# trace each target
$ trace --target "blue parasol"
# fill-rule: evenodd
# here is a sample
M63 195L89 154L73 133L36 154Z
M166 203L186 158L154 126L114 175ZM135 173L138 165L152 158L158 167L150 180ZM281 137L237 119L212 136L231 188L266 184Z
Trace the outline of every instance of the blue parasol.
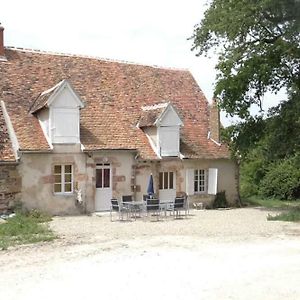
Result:
M154 193L153 177L151 173L149 180L147 190L147 194L149 195L153 195Z

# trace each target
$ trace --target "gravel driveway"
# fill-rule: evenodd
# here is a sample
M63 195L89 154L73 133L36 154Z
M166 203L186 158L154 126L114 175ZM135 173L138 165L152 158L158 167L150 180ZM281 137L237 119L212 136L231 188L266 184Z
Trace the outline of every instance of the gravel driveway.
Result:
M54 242L23 246L0 252L0 297L7 300L30 299L91 299L253 299L300 299L300 224L294 223L266 221L266 217L270 211L259 208L245 208L240 209L209 211L191 211L191 215L186 219L160 221L160 222L138 220L131 222L110 222L108 213L97 216L55 217L50 225L60 238Z

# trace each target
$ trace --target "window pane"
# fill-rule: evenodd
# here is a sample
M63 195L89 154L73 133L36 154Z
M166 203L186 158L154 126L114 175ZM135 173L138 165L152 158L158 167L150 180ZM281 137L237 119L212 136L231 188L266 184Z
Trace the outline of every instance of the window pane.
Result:
M54 165L54 173L56 174L60 174L61 172L61 166L60 165L56 165L55 167Z
M110 187L110 169L104 169L104 180L103 187Z
M168 189L168 172L164 172L164 189Z
M72 180L72 175L70 174L66 174L65 177L65 181L66 183L70 183Z
M61 183L61 175L54 175L55 179L55 183Z
M62 192L61 188L61 184L54 184L54 192L57 193Z
M96 169L96 188L102 188L102 171L104 170L100 169Z
M169 175L169 189L173 189L173 172L170 172Z
M159 189L163 189L163 174L161 171L159 174Z
M65 173L71 173L72 167L71 165L65 165Z
M198 192L198 183L196 180L194 183L194 191L197 192Z
M66 183L65 186L65 192L71 192L72 191L72 187L71 183Z

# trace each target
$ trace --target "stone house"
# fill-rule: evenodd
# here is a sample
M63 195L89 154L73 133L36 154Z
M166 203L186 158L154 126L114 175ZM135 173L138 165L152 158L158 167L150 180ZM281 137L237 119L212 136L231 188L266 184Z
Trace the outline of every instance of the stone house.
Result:
M150 174L153 174L155 190L161 201L167 201L179 194L186 193L191 202L202 202L206 205L210 204L218 191L225 191L227 199L231 204L236 204L237 198L236 165L230 158L227 147L220 143L219 128L219 113L215 104L210 106L203 93L188 70L172 69L106 60L76 55L60 54L9 47L4 47L3 27L0 28L0 210L5 211L18 200L29 209L35 208L54 214L72 214L107 210L110 206L110 198L115 197L120 199L122 195L133 195L135 199L141 199L146 192ZM83 203L79 205L76 198L80 190Z

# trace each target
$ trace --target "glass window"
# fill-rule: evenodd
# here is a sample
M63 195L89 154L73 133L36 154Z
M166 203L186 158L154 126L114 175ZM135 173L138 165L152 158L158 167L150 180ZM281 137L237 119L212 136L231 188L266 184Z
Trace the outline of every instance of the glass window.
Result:
M110 187L110 169L103 169L103 180L104 178L103 183L103 187L105 188Z
M163 189L163 172L160 172L159 175L159 189Z
M55 165L54 168L54 192L57 193L69 193L73 192L73 169L72 165Z
M96 188L109 188L110 186L111 175L110 174L110 164L97 164L96 173Z
M169 175L169 189L173 189L173 172L170 172Z
M96 188L102 188L102 169L96 169Z
M163 190L168 189L173 189L174 187L174 173L172 172L160 172L159 175L159 189Z
M206 170L202 169L198 169L194 171L194 191L200 193L204 193L206 190Z

